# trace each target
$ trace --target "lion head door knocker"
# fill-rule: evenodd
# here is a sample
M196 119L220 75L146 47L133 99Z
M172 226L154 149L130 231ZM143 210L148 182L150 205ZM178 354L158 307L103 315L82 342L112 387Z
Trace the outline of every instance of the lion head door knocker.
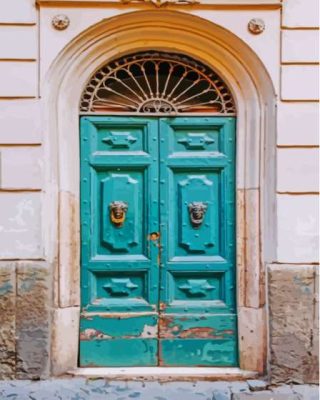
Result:
M122 227L123 224L125 220L127 211L128 209L128 205L126 202L120 201L114 201L109 204L109 213L111 222L118 228Z
M207 204L203 202L193 202L188 204L188 208L190 219L190 221L194 229L198 229L202 225L206 211L207 211Z

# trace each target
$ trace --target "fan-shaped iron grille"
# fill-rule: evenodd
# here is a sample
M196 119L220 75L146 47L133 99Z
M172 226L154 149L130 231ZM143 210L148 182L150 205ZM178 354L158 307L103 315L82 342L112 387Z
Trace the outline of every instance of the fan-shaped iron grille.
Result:
M92 76L83 93L80 106L80 112L120 112L169 114L184 113L202 113L235 114L234 100L227 86L217 74L205 66L186 56L156 52L148 52L126 56L111 62L101 68Z

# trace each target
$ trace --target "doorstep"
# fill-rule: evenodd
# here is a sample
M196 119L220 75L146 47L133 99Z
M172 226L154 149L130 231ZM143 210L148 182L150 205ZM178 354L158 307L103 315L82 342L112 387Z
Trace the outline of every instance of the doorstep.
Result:
M163 381L197 381L201 380L212 381L237 381L257 378L260 375L254 371L248 371L237 368L221 368L199 367L129 367L107 368L90 367L88 368L79 368L69 371L68 374L73 376L91 378L105 378L117 380L140 380Z

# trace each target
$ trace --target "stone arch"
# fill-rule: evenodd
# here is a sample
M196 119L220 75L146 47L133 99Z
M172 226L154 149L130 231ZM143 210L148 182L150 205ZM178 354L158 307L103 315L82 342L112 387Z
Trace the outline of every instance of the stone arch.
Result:
M267 356L266 351L265 272L265 264L273 259L275 248L275 217L274 213L275 193L275 93L270 77L257 55L240 39L229 31L202 18L175 11L157 10L126 13L101 22L84 31L65 47L53 63L43 85L44 146L47 163L44 209L45 256L53 266L55 279L54 292L54 307L52 352L53 372L60 373L77 366L78 332L77 322L80 302L79 267L79 143L78 109L80 96L89 77L108 60L136 51L158 50L185 54L204 63L216 71L228 85L236 102L237 112L237 293L239 337L239 357L241 369L263 372L266 368ZM70 352L63 356L59 351L58 338L66 336L70 342ZM74 323L65 326L63 320L71 318Z

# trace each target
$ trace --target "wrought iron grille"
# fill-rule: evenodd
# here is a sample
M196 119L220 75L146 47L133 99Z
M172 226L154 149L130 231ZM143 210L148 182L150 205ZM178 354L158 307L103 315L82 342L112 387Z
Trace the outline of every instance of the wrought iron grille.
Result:
M197 113L234 114L236 111L234 101L229 89L222 79L213 71L204 65L186 56L161 52L144 52L126 56L111 62L98 70L90 79L82 95L80 106L80 112L121 112L166 114Z

